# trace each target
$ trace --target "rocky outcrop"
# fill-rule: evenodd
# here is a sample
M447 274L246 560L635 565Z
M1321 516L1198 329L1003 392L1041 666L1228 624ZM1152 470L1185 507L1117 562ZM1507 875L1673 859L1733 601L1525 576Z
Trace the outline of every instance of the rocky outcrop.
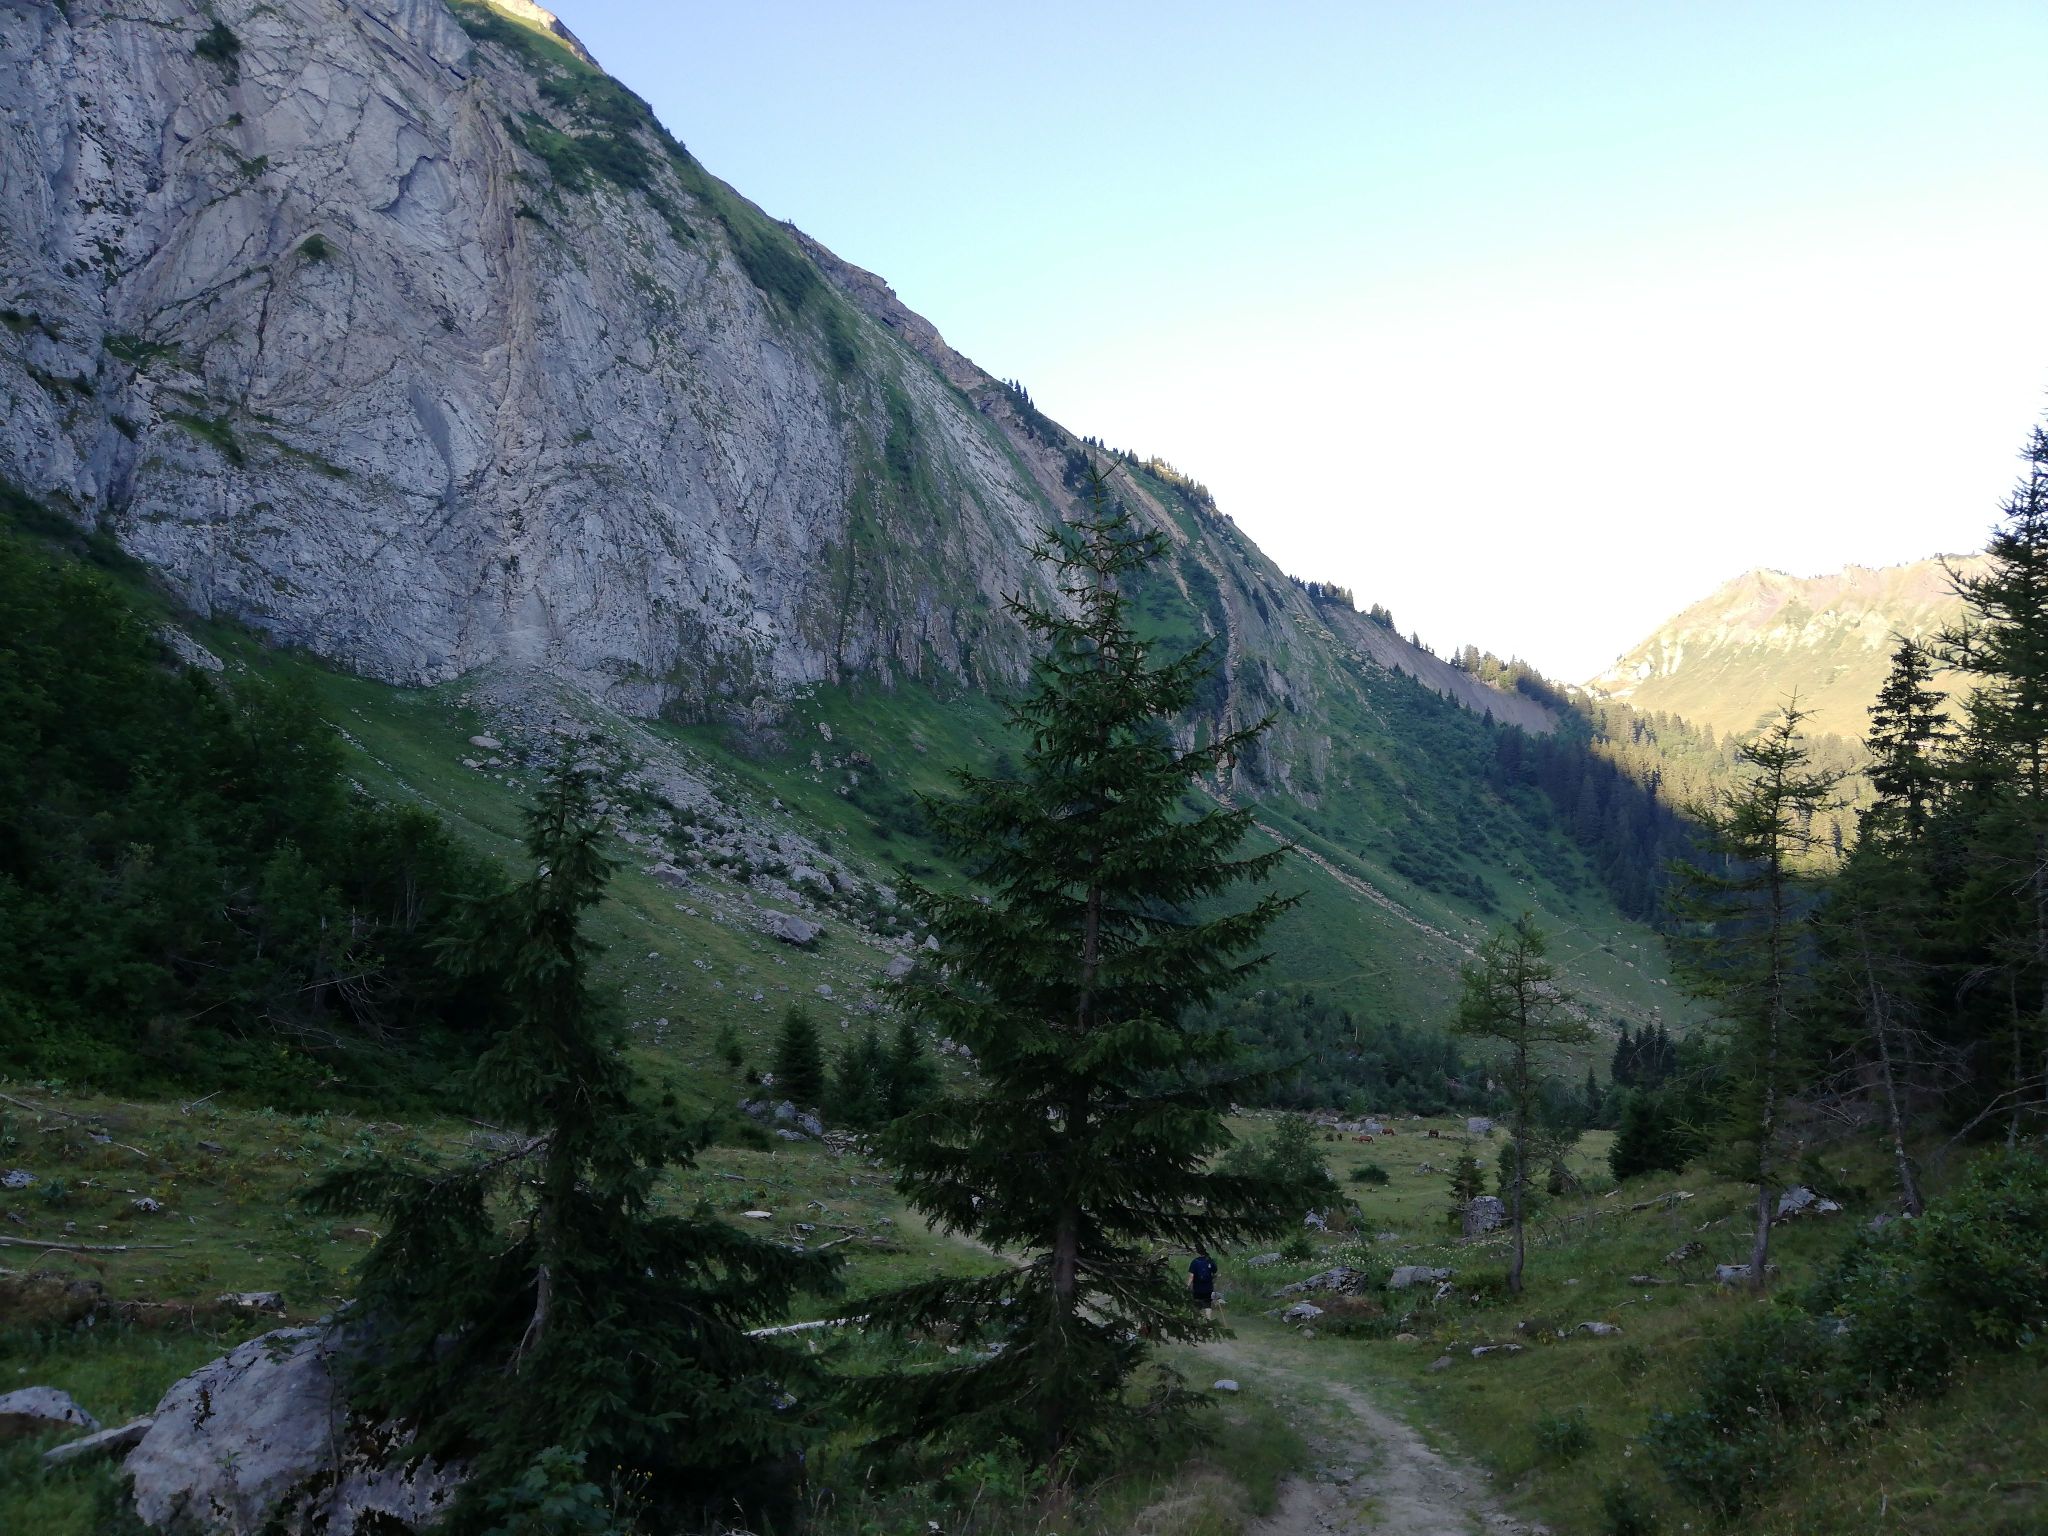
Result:
M1462 1213L1462 1234L1469 1238L1495 1231L1505 1224L1508 1213L1504 1202L1497 1197L1483 1195L1472 1198L1464 1207Z
M1451 1279L1455 1271L1449 1268L1420 1265L1404 1265L1394 1269L1387 1282L1387 1288L1397 1290L1425 1284L1434 1284Z
M775 909L762 909L757 917L760 931L783 942L800 947L811 945L823 932L823 926L815 921Z
M996 433L887 333L829 298L790 236L697 167L629 96L584 66L573 40L437 0L223 0L211 46L208 16L171 0L0 8L0 182L8 212L0 275L10 305L0 344L0 473L109 529L202 612L226 612L383 679L431 683L495 660L538 664L624 708L708 707L846 673L1004 675L1024 654L996 599L1030 580L1025 535L1046 517L1041 498L1004 466ZM917 484L896 483L883 462L893 432L918 454Z
M1019 676L1029 645L1000 599L1043 583L1027 552L1036 530L1074 504L1075 465L1108 462L952 349L882 281L772 220L707 173L532 0L224 1L201 12L178 0L0 7L0 175L8 237L0 246L0 473L151 562L186 601L388 681L429 684L496 663L542 670L627 712L771 719L778 699L819 680L941 677L984 686ZM1313 799L1331 767L1322 697L1356 670L1401 671L1469 706L1540 731L1549 717L1535 702L1498 693L1279 572L1188 481L1125 473L1118 494L1175 544L1170 579L1225 667L1217 719L1283 718L1248 766L1262 781Z
M124 1462L138 1516L151 1527L324 1533L329 1536L427 1527L438 1518L461 1478L458 1472L426 1460L408 1468L388 1437L351 1422L335 1376L337 1335L320 1328L293 1328L259 1336L173 1385L161 1401L142 1439Z

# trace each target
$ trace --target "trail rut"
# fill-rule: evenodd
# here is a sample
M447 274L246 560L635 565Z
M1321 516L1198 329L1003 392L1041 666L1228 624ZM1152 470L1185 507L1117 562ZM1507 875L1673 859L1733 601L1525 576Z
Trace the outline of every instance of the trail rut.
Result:
M1435 1451L1410 1424L1376 1405L1358 1389L1291 1369L1284 1359L1246 1351L1240 1341L1220 1341L1203 1346L1203 1353L1307 1407L1320 1397L1332 1407L1329 1420L1309 1433L1310 1444L1323 1473L1283 1479L1276 1510L1250 1527L1246 1536L1538 1536L1545 1529L1508 1514L1478 1472Z

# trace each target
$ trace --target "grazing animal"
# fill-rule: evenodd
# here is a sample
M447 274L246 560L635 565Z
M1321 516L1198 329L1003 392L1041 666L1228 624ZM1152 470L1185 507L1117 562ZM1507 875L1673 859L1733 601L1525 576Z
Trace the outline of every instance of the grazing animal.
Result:
M1427 1132L1428 1139L1440 1139L1440 1132L1433 1128Z

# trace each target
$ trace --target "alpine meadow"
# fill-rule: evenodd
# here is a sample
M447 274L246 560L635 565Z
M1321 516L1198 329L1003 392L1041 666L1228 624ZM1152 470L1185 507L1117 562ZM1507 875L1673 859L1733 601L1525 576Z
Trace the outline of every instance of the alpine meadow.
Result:
M1656 18L1639 39L1558 0L1477 39L1420 5L1245 16L1052 16L1041 37L984 14L682 12L593 0L583 36L529 0L11 0L0 34L0 1531L72 1536L766 1536L2018 1535L2048 1529L2048 432L2039 393L1925 420L1939 481L1868 463L1764 403L1827 349L1762 315L1749 414L1685 421L1686 375L1712 371L1683 305L1756 304L1737 238L1840 126L1799 114L1860 103L1801 18ZM1105 419L1071 431L1019 380L983 372L887 284L721 180L672 132L692 119L851 249L911 250L960 335L1004 339ZM1704 124L1761 121L1713 240L1626 193L1623 139L1684 160ZM1447 575L1467 581L1472 634L1545 614L1526 655L1666 600L1669 617L1581 687L1479 644L1429 645ZM1627 541L1595 522L1629 423L1572 394L1601 371L1669 405L1695 463L1629 495ZM1972 6L1942 42L1895 17L1905 111L1958 114L1930 51L1984 37ZM1688 296L1660 331L1607 270L1670 237ZM1135 424L1216 453L1219 493L1160 453L1109 446ZM1555 389L1509 393L1519 352L1563 314ZM1903 335L1972 281L1923 247L1934 296L1898 291ZM1462 249L1395 294L1396 257L1419 228ZM1865 188L1906 233L1929 225L1893 164ZM1813 459L1865 516L1795 512ZM1689 511L1728 460L1762 508ZM1563 421L1585 472L1517 445ZM1458 132L1424 98L1469 65ZM1503 358L1499 380L1456 361L1482 331ZM1369 202L1385 237L1347 234L1345 199ZM1887 474L1913 517L1881 544ZM1987 101L2010 48L1968 55ZM1658 50L1666 93L1617 86ZM1251 532L1327 565L1290 575ZM1898 387L1945 367L1882 353Z

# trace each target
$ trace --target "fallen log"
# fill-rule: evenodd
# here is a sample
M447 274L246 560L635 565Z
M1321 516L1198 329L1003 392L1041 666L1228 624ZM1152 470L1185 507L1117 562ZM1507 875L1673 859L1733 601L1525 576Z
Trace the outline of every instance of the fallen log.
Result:
M167 1251L178 1245L164 1244L121 1244L117 1245L46 1241L0 1236L0 1245L46 1250L106 1253L121 1253L137 1251Z

